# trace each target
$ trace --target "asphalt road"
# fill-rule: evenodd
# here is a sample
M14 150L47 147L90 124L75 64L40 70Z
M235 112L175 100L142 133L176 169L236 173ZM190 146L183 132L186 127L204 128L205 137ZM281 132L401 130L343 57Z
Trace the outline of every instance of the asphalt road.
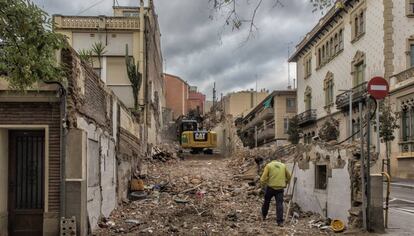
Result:
M392 235L414 235L414 188L406 188L398 186L391 186L391 190L389 206L389 215L388 232Z

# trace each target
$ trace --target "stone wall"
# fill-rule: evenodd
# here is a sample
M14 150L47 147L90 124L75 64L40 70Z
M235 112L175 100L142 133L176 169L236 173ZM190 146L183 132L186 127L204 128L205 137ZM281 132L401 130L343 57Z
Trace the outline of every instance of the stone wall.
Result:
M86 207L80 207L79 211L86 212L87 217L82 221L88 221L88 225L78 220L80 226L89 225L92 232L96 228L101 217L108 217L119 201L126 199L129 182L132 176L132 172L137 168L140 159L144 152L144 146L141 142L142 128L137 119L103 82L99 78L90 67L80 61L76 53L72 49L62 51L62 60L70 73L68 78L67 115L68 134L74 129L80 132L71 139L76 140L76 145L70 142L67 143L68 155L66 159L68 163L66 180L70 183L71 191L77 191L81 196L72 196L68 200L68 204L73 204L80 199L84 199ZM78 160L76 149L86 149L82 162ZM77 171L86 173L76 175ZM69 174L73 176L78 176L75 180ZM83 132L85 138L80 137ZM81 214L71 212L72 214L81 215ZM74 184L78 180L79 185ZM80 189L76 190L77 185Z

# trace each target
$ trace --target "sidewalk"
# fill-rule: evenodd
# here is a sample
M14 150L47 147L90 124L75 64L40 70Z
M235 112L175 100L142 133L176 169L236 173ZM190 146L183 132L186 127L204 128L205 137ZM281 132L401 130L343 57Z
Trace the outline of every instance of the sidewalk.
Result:
M412 189L414 189L414 179L403 179L397 178L392 178L391 185L391 186L407 188Z

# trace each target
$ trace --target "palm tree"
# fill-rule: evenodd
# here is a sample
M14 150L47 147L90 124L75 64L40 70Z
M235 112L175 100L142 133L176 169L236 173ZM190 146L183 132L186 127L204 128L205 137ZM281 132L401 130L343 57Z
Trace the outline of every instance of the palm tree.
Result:
M92 62L92 54L93 54L91 50L86 49L82 49L78 51L78 52L80 59L90 65L94 64Z
M101 61L102 56L107 52L105 49L105 47L101 41L97 42L95 42L92 46L91 51L98 57L99 67L99 76L101 79L101 72L102 68Z
M128 44L126 44L126 52L125 56L127 73L129 79L132 85L134 100L134 110L137 111L138 109L138 96L140 88L141 88L142 76L138 69L139 65L134 63L134 58L129 56L128 48Z

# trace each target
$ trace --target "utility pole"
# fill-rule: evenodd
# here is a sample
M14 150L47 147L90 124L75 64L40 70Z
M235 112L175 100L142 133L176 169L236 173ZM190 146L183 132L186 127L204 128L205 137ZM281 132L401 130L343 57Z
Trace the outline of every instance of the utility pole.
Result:
M215 114L216 110L216 84L214 81L213 88L213 114Z
M376 134L377 138L377 143L376 147L377 146L376 150L378 154L379 156L381 152L380 151L380 134L379 125L380 125L379 121L380 113L379 115L380 111L380 108L379 110L380 105L378 101L377 105L376 114L376 130L377 136ZM389 171L389 169L387 169L387 174Z
M290 46L294 43L292 42L288 42L287 44L288 56L287 54L288 58L287 60L288 72L288 87L290 90L291 85L290 76L290 65L289 61L290 55Z
M367 228L369 232L371 229L370 219L371 201L371 189L370 162L370 147L371 139L370 134L371 128L371 124L370 119L371 121L370 112L370 99L365 97L366 101L366 105L367 109L366 113L367 125L367 132L366 130L367 136L367 143L366 168L366 175L367 185L366 183L367 188L366 195L367 200L366 209L367 211L366 215L367 219Z
M255 98L255 102L253 107L255 107L258 103L258 85L257 78L257 74L255 75L256 81L256 89Z

